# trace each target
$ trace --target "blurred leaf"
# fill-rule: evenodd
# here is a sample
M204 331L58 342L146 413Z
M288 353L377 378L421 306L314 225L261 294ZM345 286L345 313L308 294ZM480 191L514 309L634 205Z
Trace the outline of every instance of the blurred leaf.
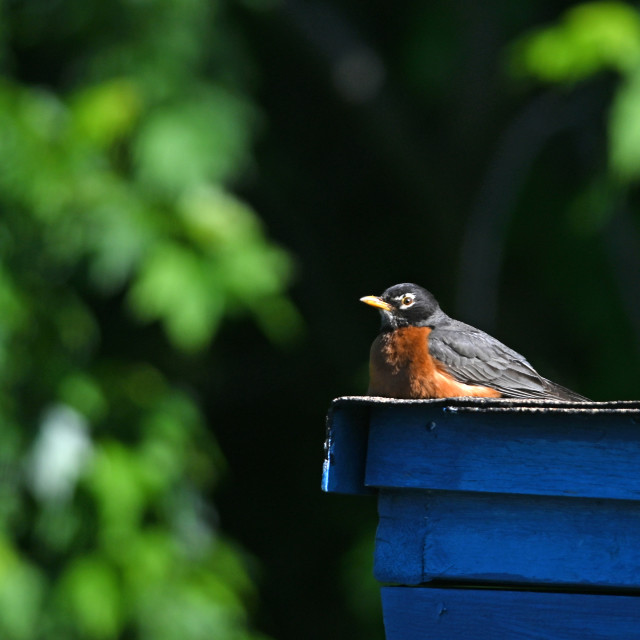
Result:
M98 383L93 377L81 372L77 372L66 376L60 381L59 392L59 396L60 400L78 411L90 420L100 420L106 416L108 405L108 401Z
M209 185L202 185L186 192L178 203L177 211L185 225L185 230L191 239L201 247L214 251L226 246L231 246L235 249L241 251L243 244L248 241L255 242L262 238L262 227L255 213L248 205L220 187Z
M165 243L155 247L144 262L140 272L130 291L129 300L132 308L141 319L146 320L159 319L163 324L169 337L178 348L188 351L192 351L202 347L210 340L222 316L224 309L220 286L216 287L215 276L206 262L196 254L175 243Z
M629 181L640 177L640 66L636 71L628 76L615 95L609 118L609 149L611 170L615 176L623 181Z
M139 446L139 459L147 480L151 485L167 489L181 479L188 479L199 485L210 485L219 475L225 467L225 461L214 440L208 436L203 419L193 401L182 394L166 392L147 415L142 426L143 438Z
M209 187L191 190L180 200L178 210L185 224L185 229L189 236L211 255L221 286L232 301L239 301L252 312L262 330L274 342L284 344L294 341L302 332L302 320L296 308L280 293L290 280L293 269L292 261L289 255L268 241L254 212L231 194L219 188Z
M61 554L73 554L78 538L83 528L83 514L66 503L50 503L42 506L34 526L33 532L42 550L54 555Z
M86 306L75 295L64 298L64 303L53 311L55 323L62 343L71 351L78 353L85 354L97 345L99 337L99 330L96 320Z
M72 562L62 578L59 594L64 608L68 609L79 637L99 640L117 637L122 627L122 605L117 575L112 567L98 556L81 557Z
M191 187L211 181L220 182L235 177L240 169L244 169L248 160L249 135L255 118L250 108L240 99L228 92L219 88L211 88L199 94L193 101L180 102L157 108L144 123L135 141L134 151L138 175L143 184L161 194L178 194Z
M7 438L6 434L2 439L2 450L0 453L0 464L5 470L6 477L4 482L0 484L0 530L5 531L10 531L14 528L16 523L21 521L25 515L22 509L22 500L23 496L18 492L19 479L19 469L15 468L15 461L18 457L16 451L18 447L15 442L15 435L11 434Z
M614 69L624 73L640 64L640 16L635 8L623 2L595 2L578 5L568 10L559 24L539 30L516 43L512 56L514 73L531 75L543 81L573 83L606 68Z
M11 373L10 369L18 364L11 359L13 354L11 348L13 338L15 334L28 325L29 321L29 311L26 301L19 291L14 280L0 263L0 316L3 320L0 324L0 379Z
M1 329L6 332L8 330L13 330L25 324L28 320L28 311L26 303L17 286L14 279L0 263L0 315L2 319Z
M156 367L149 363L137 363L127 368L129 369L124 373L120 373L118 382L122 384L123 390L129 400L145 412L145 417L155 410L158 404L162 405L167 401L167 397L172 397L176 392L171 389L162 373Z
M144 205L116 184L109 184L105 181L100 190L92 199L84 221L86 232L84 242L91 255L89 274L96 287L106 293L111 293L123 287L134 272L148 246L156 240L158 231L152 221L154 212L145 209Z
M146 528L130 540L128 545L122 548L119 559L122 565L128 595L145 606L152 595L166 583L171 582L174 568L174 558L176 551L175 541L170 533L166 530L158 528Z
M99 146L107 146L129 134L139 115L142 107L142 99L139 91L134 82L129 79L119 78L92 87L84 88L74 96L72 103L72 113L78 136Z
M38 570L20 558L7 539L2 538L0 542L0 636L9 640L25 640L36 637L40 625L39 612L41 606L45 584L45 580Z
M141 613L141 624L144 630L145 636L157 640L169 640L173 638L187 638L191 640L207 640L214 638L250 639L252 635L243 630L246 620L242 606L235 595L224 582L219 580L212 574L202 574L203 581L184 585L168 582L164 582L164 589L150 592L148 605Z
M205 556L190 560L176 543L162 531L150 529L144 532L122 551L124 574L130 593L136 595L132 600L138 603L137 616L143 637L155 640L162 638L170 639L176 637L197 640L213 637L230 638L253 638L257 636L242 631L245 621L244 608L239 596L246 593L251 584L244 568L237 559L236 550L211 537Z
M59 143L65 134L68 123L68 112L62 100L52 92L40 89L30 89L22 91L18 91L12 96L15 101L17 119L25 131L33 136L34 141L44 143Z
M287 254L278 248L260 241L252 242L247 241L242 251L236 250L231 246L227 246L219 255L220 274L228 289L240 300L246 301L248 305L253 306L254 302L265 296L279 293L289 278L291 267L291 262Z
M95 498L101 519L100 526L101 536L108 551L115 551L139 525L146 506L146 489L138 460L131 450L116 442L107 442L96 447L92 463L87 476L87 483Z
M289 255L269 239L256 212L230 192L229 184L252 165L252 139L259 116L254 102L242 92L252 63L225 5L202 0L105 3L38 0L4 10L0 41L12 57L0 55L5 73L0 83L0 351L0 461L6 473L0 496L0 614L0 637L9 640L130 638L134 640L245 640L258 637L249 630L247 601L255 592L241 551L222 541L210 493L226 464L192 391L182 389L181 351L203 352L224 317L238 310L251 313L273 339L282 332L278 319L297 314L284 294L291 270ZM132 320L160 323L170 343L158 343L157 333Z
M235 546L231 541L221 539L219 536L215 541L214 551L209 561L209 568L240 593L253 595L254 587L247 569L247 561L246 552Z

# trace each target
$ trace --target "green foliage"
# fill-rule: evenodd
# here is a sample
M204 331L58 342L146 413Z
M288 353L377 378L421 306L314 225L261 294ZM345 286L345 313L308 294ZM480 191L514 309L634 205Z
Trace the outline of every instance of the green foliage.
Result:
M640 179L640 63L637 68L626 75L614 98L609 117L609 126L610 160L612 172L623 182L630 182Z
M20 640L38 637L38 617L43 605L43 599L45 588L45 579L37 568L27 560L21 557L9 539L5 538L0 543L0 611L2 615L0 621L0 632L3 637L14 638Z
M514 47L510 65L517 76L529 75L545 82L569 84L585 80L604 70L612 70L620 75L620 85L614 97L609 116L609 156L611 175L624 184L640 179L640 15L636 7L620 2L594 2L579 5L568 10L559 23L539 30L521 39Z
M548 82L574 82L591 76L600 70L610 68L624 73L634 69L640 62L640 16L632 6L619 2L594 2L575 6L568 10L559 23L535 32L523 38L516 47L514 67L519 72L529 74Z
M181 99L174 104L163 105L147 118L137 136L133 149L133 153L138 178L147 188L160 194L182 193L186 189L198 186L208 181L223 182L236 176L239 170L244 168L249 156L250 134L255 116L249 105L229 91L216 87L210 87L206 90L200 90L188 100Z
M3 41L4 80L0 84L0 305L0 458L6 471L0 493L0 636L6 640L135 638L141 640L253 639L247 611L255 592L241 553L221 535L207 497L226 466L195 399L171 382L157 351L197 355L213 341L224 316L244 312L252 316L270 339L284 340L299 331L300 319L284 292L293 272L289 255L268 239L255 212L233 194L233 185L251 165L251 147L258 115L244 86L242 66L229 65L222 42L233 36L224 7L204 0L100 3L68 0L57 3L18 3L4 9ZM31 83L10 65L22 43L43 60L51 56L48 82ZM154 349L134 348L148 322L159 322L169 342ZM128 348L108 351L103 342L115 325ZM71 43L59 59L52 51L59 38Z

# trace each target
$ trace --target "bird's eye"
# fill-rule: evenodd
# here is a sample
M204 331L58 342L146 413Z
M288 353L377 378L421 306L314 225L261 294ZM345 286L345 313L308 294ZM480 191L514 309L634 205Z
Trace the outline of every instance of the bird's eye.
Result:
M402 298L402 306L407 307L413 304L414 300L415 299L411 296L407 295Z

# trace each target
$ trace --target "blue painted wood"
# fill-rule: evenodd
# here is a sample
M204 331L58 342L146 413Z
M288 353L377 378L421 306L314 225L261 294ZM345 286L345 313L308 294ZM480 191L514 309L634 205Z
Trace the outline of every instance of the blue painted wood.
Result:
M348 494L367 494L374 493L373 489L365 487L364 481L369 425L369 407L366 403L344 399L336 399L330 409L327 420L327 436L325 442L325 455L323 468L322 487L323 491Z
M524 639L640 639L640 403L594 403L570 405L529 401L477 400L399 401L365 398L344 398L334 401L329 416L322 489L346 493L378 492L380 520L376 541L375 576L382 582L421 586L383 588L383 603L387 640ZM624 590L625 595L594 595L601 588ZM434 588L442 583L493 588ZM550 593L560 587L583 593ZM534 587L545 587L549 592L532 592Z
M388 587L382 589L383 613L387 640L622 640L640 639L640 597L496 590Z
M415 585L435 580L473 581L488 584L502 583L540 585L550 584L585 587L640 588L640 501L573 499L559 497L429 491L380 490L378 505L380 517L376 540L374 574L380 582Z
M370 430L365 480L367 486L418 488L461 491L624 499L640 499L640 410L555 410L470 411L462 407L451 407L427 403L371 405Z

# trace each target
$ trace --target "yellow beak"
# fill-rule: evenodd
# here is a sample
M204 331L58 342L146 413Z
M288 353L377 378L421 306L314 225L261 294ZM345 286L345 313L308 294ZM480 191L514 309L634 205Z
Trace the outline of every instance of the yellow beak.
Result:
M390 311L393 309L392 305L386 302L379 297L375 296L367 296L360 298L360 301L371 306Z

